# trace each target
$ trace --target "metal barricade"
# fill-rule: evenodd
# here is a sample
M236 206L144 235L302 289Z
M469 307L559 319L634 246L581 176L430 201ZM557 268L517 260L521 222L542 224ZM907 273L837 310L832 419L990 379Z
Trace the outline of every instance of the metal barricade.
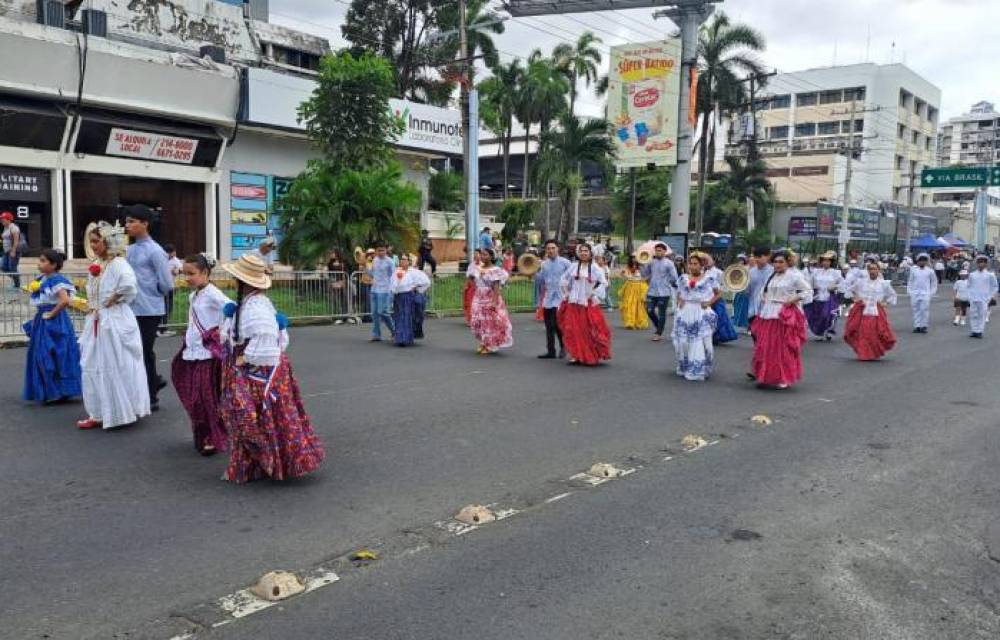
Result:
M30 295L25 289L37 276L21 273L18 277L20 286L14 287L15 280L14 275L3 272L0 276L0 338L22 338L26 337L23 326L35 317L36 310L30 303ZM62 272L62 274L72 282L81 296L86 296L87 273ZM69 312L75 328L78 332L82 330L85 318L83 314L70 310Z

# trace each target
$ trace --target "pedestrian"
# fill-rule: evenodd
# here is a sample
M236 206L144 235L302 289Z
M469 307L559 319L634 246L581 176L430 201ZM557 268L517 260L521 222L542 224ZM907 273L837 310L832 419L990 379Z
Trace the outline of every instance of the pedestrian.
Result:
M643 267L642 274L648 285L648 289L646 301L646 310L654 330L653 342L661 342L666 323L668 302L672 296L678 275L673 262L667 258L667 245L661 242L654 245L654 255L651 261Z
M567 259L559 255L559 246L555 241L550 239L544 245L545 256L542 260L536 278L536 283L541 283L542 295L539 305L542 309L546 333L546 352L537 358L544 359L565 358L564 338L559 326L558 317L558 311L562 301L562 279L566 272L572 267L572 263ZM558 355L556 351L556 342L558 338L559 348Z
M732 323L737 329L745 332L749 326L749 294L747 288L734 294L733 305ZM744 253L737 256L737 262L744 267L749 267L750 261Z
M509 275L513 273L515 266L515 262L513 250L509 248L503 250L502 255L503 256L502 263L502 267Z
M488 226L483 228L479 238L479 249L494 249L494 241L493 236L489 227Z
M171 274L167 254L149 234L152 212L147 206L139 204L125 207L125 230L134 242L127 249L127 260L136 277L138 290L131 304L141 335L151 411L159 411L158 392L167 385L157 372L157 362L154 347L161 321L166 312L165 298L174 289L174 280Z
M954 283L953 287L954 291L954 299L955 316L953 322L953 326L966 326L968 311L970 306L969 297L969 284L968 280L969 272L963 269L959 271L958 278Z
M831 341L836 332L836 324L840 311L840 302L835 293L842 287L842 276L840 270L835 267L836 254L832 251L828 251L820 257L819 266L812 270L810 280L813 290L813 301L804 307L809 328L817 340Z
M182 273L191 292L189 296L187 327L183 344L171 364L171 379L180 401L190 419L195 449L205 457L227 449L227 436L220 411L221 370L226 356L220 329L224 319L224 308L232 301L210 281L214 261L202 254L187 257L183 263Z
M996 275L987 269L989 258L984 255L978 255L975 260L976 270L969 274L968 287L970 310L969 317L970 337L981 339L988 321L990 303L994 301L998 291L998 281Z
M471 330L478 343L477 352L481 355L493 354L504 348L513 347L513 333L510 317L502 293L502 289L509 277L505 270L495 265L496 255L492 249L480 249L480 265L475 276L475 291L471 307Z
M934 264L934 271L939 285L943 282L946 268L943 260L940 255L935 258Z
M841 315L846 315L849 308L853 302L853 285L854 281L864 276L864 272L859 268L857 260L852 258L849 261L843 273L839 289L840 296L840 311Z
M421 239L418 251L419 253L419 259L417 265L417 269L423 271L426 265L430 265L431 269L432 277L436 277L436 273L438 266L437 261L433 255L434 246L433 241L429 236L429 230L422 230L421 235Z
M624 282L620 294L620 311L623 324L626 329L635 330L646 330L650 325L645 305L649 284L643 279L641 267L634 256L630 256L627 265L623 271Z
M331 253L327 262L327 274L330 291L331 313L335 318L335 324L340 325L346 322L353 324L355 320L352 316L344 318L348 312L348 301L349 289L348 266L341 252L335 249Z
M230 356L223 368L220 401L224 426L228 434L230 458L224 479L238 484L265 478L281 480L303 476L316 470L325 458L323 446L313 431L310 419L304 408L298 384L285 351L288 345L287 320L278 314L266 294L272 283L264 262L257 256L248 253L234 263L226 264L223 268L238 281L237 301L226 306L227 319L223 327L223 339L231 348Z
M748 323L751 336L753 336L753 328L755 319L759 316L764 288L768 280L774 271L771 261L771 250L766 247L755 247L752 252L754 263L750 268L748 277L749 283L747 290L748 296Z
M251 251L250 254L259 258L266 264L266 270L268 275L273 275L274 271L274 265L276 258L276 252L277 242L275 238L268 236L263 239L256 250Z
M716 332L717 314L712 307L722 296L721 284L706 272L709 255L699 252L693 252L687 261L687 275L679 278L677 289L677 310L672 331L672 338L676 356L676 374L690 381L704 381L711 375L714 364L714 353L713 336Z
M721 344L737 340L738 334L730 318L724 298L720 296L713 301L713 310L716 316L716 326L713 338L714 344ZM699 252L700 259L705 265L703 270L706 277L714 280L714 288L721 291L725 273L715 265L714 259L707 253Z
M126 234L123 228L102 221L88 228L87 241L97 259L90 267L87 288L88 315L80 339L83 403L88 417L77 423L78 428L86 430L97 428L109 429L132 424L151 413L151 406L143 337L131 304L139 294L136 275L126 259Z
M938 285L938 281L934 270L929 267L929 256L925 253L920 253L917 258L916 266L910 270L907 287L907 292L910 297L913 316L913 332L926 334L928 330L930 310L930 301L936 293Z
M593 259L596 268L600 268L608 285L600 289L597 293L602 309L611 309L611 271L603 255L599 257L595 255Z
M391 335L394 331L394 326L392 320L392 304L391 281L396 268L393 259L388 256L388 250L384 242L375 242L375 258L367 264L366 270L372 281L370 292L370 304L372 320L371 342L380 342L382 338L381 326L384 322Z
M75 289L72 283L60 273L66 257L56 249L44 249L38 259L38 266L41 276L29 284L30 303L36 310L34 319L24 324L24 329L30 340L27 353L22 398L27 401L45 403L64 401L82 396L82 386L79 349L73 325L68 312Z
M162 319L161 325L157 333L157 337L174 337L176 333L168 329L174 305L174 289L171 289L165 297L165 313ZM176 248L171 244L167 243L162 246L168 257L168 264L172 278L176 287L176 280L182 275L183 263L177 256Z
M423 324L426 301L425 295L431 285L431 281L423 271L414 267L412 257L403 253L400 257L400 265L394 275L391 286L393 297L393 311L394 341L397 346L411 346L415 339L423 339Z
M26 239L19 228L14 222L14 215L8 211L0 213L0 223L3 227L2 236L2 243L3 255L0 264L3 273L10 275L12 287L16 290L20 288L21 282L18 270L20 257L27 246Z
M801 350L807 339L805 316L800 305L812 302L812 287L799 272L791 270L788 251L781 250L772 255L772 265L774 270L764 287L759 314L753 325L753 332L756 339L749 377L759 385L785 390L802 378Z
M474 251L472 255L466 270L466 278L465 287L463 291L463 313L466 325L471 327L471 318L472 302L474 298L476 290L476 280L480 266L480 251Z
M611 359L611 334L600 305L600 290L609 286L604 271L594 264L590 244L580 243L577 247L577 262L563 274L561 285L563 299L557 317L571 366L576 364L594 366Z
M881 359L884 355L893 349L896 343L896 337L892 329L886 308L887 304L896 304L897 296L890 282L883 278L878 261L871 261L866 266L866 277L856 279L852 286L854 304L851 309L845 327L844 340L855 352L859 361L873 361Z

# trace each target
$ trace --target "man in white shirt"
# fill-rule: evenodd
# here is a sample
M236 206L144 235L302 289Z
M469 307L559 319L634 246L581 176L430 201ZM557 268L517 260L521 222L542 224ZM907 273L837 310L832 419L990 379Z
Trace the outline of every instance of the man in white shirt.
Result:
M970 305L969 320L971 337L981 339L985 328L990 301L994 299L998 292L998 281L995 274L987 270L988 259L985 255L981 255L976 258L976 271L970 273L968 280L968 292Z
M929 255L923 252L917 258L917 265L910 270L907 287L907 292L910 297L913 316L914 333L921 333L926 334L928 330L930 310L930 302L937 290L938 282L935 272L929 265Z

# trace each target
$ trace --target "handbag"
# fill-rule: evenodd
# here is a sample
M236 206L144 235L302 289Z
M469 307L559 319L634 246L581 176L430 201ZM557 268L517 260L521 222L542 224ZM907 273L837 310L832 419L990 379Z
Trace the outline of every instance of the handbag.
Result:
M226 360L228 353L226 347L223 343L219 327L213 327L212 329L206 330L200 321L193 306L192 305L191 310L192 320L196 328L200 332L203 347L211 354L214 359L221 360Z

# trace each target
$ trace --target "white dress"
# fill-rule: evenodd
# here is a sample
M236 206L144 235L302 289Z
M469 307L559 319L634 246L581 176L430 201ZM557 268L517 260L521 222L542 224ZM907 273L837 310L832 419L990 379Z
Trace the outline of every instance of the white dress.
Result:
M671 336L676 355L676 374L690 381L703 381L711 374L714 364L713 336L715 332L718 320L716 313L711 308L703 309L702 304L711 301L720 289L720 285L712 275L705 275L698 279L694 287L690 286L691 280L689 276L679 276L677 291L678 307ZM679 307L682 300L684 307Z
M130 306L137 293L137 284L134 272L124 258L117 257L102 267L102 273L96 277L90 275L87 286L89 306L92 312L88 314L80 341L84 407L90 417L102 421L104 430L130 424L151 413L146 373L143 360L142 342L135 316ZM115 293L120 296L118 303L109 308L104 308L107 302Z

